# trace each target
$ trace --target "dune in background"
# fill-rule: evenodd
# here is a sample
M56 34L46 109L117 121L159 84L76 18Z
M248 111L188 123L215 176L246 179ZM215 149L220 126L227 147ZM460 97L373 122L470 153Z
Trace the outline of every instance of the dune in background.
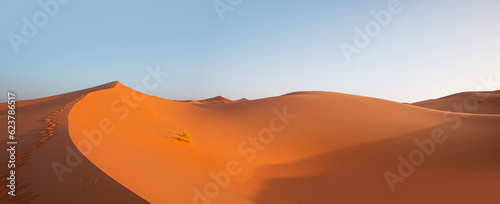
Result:
M200 104L215 103L228 103L235 102L231 100L221 96L217 96L215 97L202 100L178 100L176 101L183 102L187 102ZM242 100L244 99L239 99ZM247 98L246 100L248 100Z
M19 147L26 151L32 149L24 158L19 175L19 188L32 203L56 202L62 199L68 203L227 203L231 204L260 203L498 203L497 188L500 183L500 115L499 92L464 93L438 99L411 104L406 104L373 98L329 92L298 92L262 99L232 101L220 96L200 101L175 101L147 95L135 91L117 82L89 89L32 101L19 102L19 118L25 118L27 128L19 136ZM50 166L54 160L71 167L72 172L63 174L61 184ZM52 126L52 121L57 121L55 131L42 144L38 144L41 132ZM75 149L75 154L81 157L81 164L73 160L65 161L68 154L67 146Z
M413 105L439 110L457 112L467 113L490 114L500 114L500 91L495 91L491 92L467 92L459 93L451 95L437 99L434 99L413 103ZM465 110L469 106L469 111ZM477 109L473 107L473 106L477 106Z

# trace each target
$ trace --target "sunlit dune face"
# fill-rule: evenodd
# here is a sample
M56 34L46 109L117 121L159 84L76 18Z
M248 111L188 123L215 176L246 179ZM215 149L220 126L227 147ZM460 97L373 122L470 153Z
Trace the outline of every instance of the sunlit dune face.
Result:
M173 202L192 203L196 202L233 203L274 202L285 203L297 200L319 202L335 198L322 189L337 189L348 197L363 193L371 192L375 198L383 200L390 198L398 202L416 191L439 197L423 188L430 184L457 190L446 185L429 183L428 179L437 179L435 170L446 168L436 160L445 162L451 154L457 154L452 146L472 141L465 132L472 131L480 133L481 137L490 138L498 129L483 127L480 131L474 126L482 121L488 124L498 121L498 117L471 116L461 127L464 132L453 131L454 123L443 120L444 112L388 101L336 93L316 92L293 94L241 103L236 102L194 103L177 102L145 95L134 99L134 94L141 95L120 84L114 88L89 94L73 108L69 117L71 137L80 151L103 171L138 195L152 203ZM442 129L449 140L436 145L433 155L425 156L429 163L414 165L415 175L406 177L398 174L399 157L409 159L405 149L418 151L415 141L429 141L436 128ZM389 183L383 172L390 172L404 179ZM461 171L457 175L463 178L473 176ZM365 186L357 190L341 186ZM395 195L391 191L391 187L397 188ZM489 172L486 177L496 180ZM462 117L453 113L449 117ZM455 179L454 175L442 179ZM338 199L343 199L342 195L336 195ZM316 195L312 199L306 195Z

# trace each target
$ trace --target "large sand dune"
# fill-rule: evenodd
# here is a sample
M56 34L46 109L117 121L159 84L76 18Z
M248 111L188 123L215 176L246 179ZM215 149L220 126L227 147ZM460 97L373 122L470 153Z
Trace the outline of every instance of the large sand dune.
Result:
M497 189L500 184L500 118L497 92L483 93L482 101L473 102L466 96L449 100L445 98L411 105L373 98L326 92L299 92L264 99L232 102L220 96L201 103L188 103L164 99L142 94L116 82L91 89L24 103L24 108L26 124L30 124L18 141L26 151L34 144L38 147L28 153L24 165L19 168L19 181L28 187L19 187L33 203L47 203L62 200L66 203L230 203L489 203L498 203ZM53 121L57 121L56 131L42 144L37 146L37 134ZM50 167L54 160L71 168L72 172L61 171L62 183ZM464 111L441 111L465 102ZM188 143L182 133L188 133L193 141Z
M32 100L20 101L16 102L17 106L16 113L17 159L16 170L16 197L7 194L6 179L8 175L7 165L0 165L2 186L0 198L2 204L7 203L148 203L124 187L104 173L85 157L71 157L75 155L80 155L70 138L68 128L68 115L72 107L88 93L99 90L110 88L117 84L115 82L83 90L55 96ZM57 177L53 165L58 169L59 164L67 165L71 172L63 173L61 182ZM6 103L2 103L0 114L1 127L5 130L7 122ZM78 165L70 166L65 163L69 155L70 159L79 158ZM1 133L1 148L5 153L7 134ZM1 164L7 164L8 156L2 153Z

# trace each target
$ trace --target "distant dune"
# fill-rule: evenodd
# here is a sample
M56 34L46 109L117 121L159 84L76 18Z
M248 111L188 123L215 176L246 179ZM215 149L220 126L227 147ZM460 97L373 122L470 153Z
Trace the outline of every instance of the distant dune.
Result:
M459 93L451 95L437 99L434 99L413 103L413 105L439 110L447 111L460 112L472 113L485 114L500 114L500 91L494 91L492 92L467 92ZM475 109L472 111L464 111L465 107L471 107L470 109ZM477 109L472 107L472 106L477 106Z
M249 101L251 100L246 98L242 98L236 101L239 101L237 102L244 101Z
M232 100L225 98L221 96L217 96L215 97L203 100L200 100L201 103L228 103L233 102Z
M176 100L179 102L187 102L200 104L217 103L229 103L234 101L221 96L217 96L215 97L202 100Z
M19 156L23 165L18 167L19 189L18 203L194 203L200 204L217 203L239 204L252 203L499 203L497 188L500 181L500 116L499 92L483 92L483 98L471 99L479 95L472 92L411 104L404 104L380 99L329 92L297 92L280 96L254 100L239 100L234 102L221 96L189 103L164 99L139 93L118 82L114 82L93 88L46 98L19 102L19 139L18 152L28 152ZM53 167L54 161L71 169L63 174L61 183ZM5 108L1 112L1 123L6 125ZM4 186L1 200L12 199L6 195ZM464 111L452 111L462 103Z

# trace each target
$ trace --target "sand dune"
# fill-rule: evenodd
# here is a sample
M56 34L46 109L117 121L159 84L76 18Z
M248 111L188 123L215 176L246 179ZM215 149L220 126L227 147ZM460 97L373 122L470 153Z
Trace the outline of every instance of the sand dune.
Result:
M26 183L31 183L25 190L30 193L32 203L43 203L64 197L65 201L72 203L199 203L461 203L499 203L496 188L500 182L500 114L496 114L498 92L492 92L489 98L481 102L469 101L467 93L455 97L438 99L411 105L373 98L329 92L297 92L281 96L235 103L222 97L187 103L144 95L117 82L88 90L57 96L42 106L43 100L30 104L32 109L37 109L30 118L49 117L47 121L32 122L35 126L32 131L41 131L55 119L57 126L51 138L30 153L26 162L19 170L26 169L19 176ZM55 159L64 163L68 144L82 157L82 163L73 168L74 172L63 174L64 181L61 185L52 171L43 169ZM441 111L465 102L464 111L473 114ZM25 132L26 144L36 144L36 140L28 140L29 134ZM34 178L38 171L50 176ZM51 110L64 109L53 117ZM59 186L54 193L55 188L42 188L54 185Z
M68 114L73 105L88 93L99 90L111 88L117 83L115 82L83 90L40 99L20 101L17 102L16 120L17 128L16 134L18 143L16 147L17 151L16 178L17 185L15 197L8 195L6 185L7 165L1 165L0 169L2 180L2 189L0 197L1 203L148 203L109 177L87 159L81 155L71 141L68 130ZM52 165L58 163L66 165L68 152L66 148L70 148L70 152L81 156L72 158L81 158L77 166L69 166L72 172L67 172L62 175L63 181L59 181ZM6 119L5 103L1 103L0 120L3 129L5 129ZM7 135L2 134L1 141L1 149L7 149L6 143ZM1 160L2 164L6 164L8 157L2 155Z
M239 102L244 101L249 101L251 100L246 98L242 98L238 100L235 100Z
M228 103L233 102L233 101L224 97L220 96L215 96L217 97L214 97L202 100L176 100L179 102L188 102L198 104L218 103Z
M500 114L500 91L495 91L491 92L467 92L459 93L451 95L437 99L434 99L413 103L413 105L439 110L457 112L473 113L486 114ZM469 111L463 110L468 107Z
M217 96L212 98L201 100L199 101L202 103L226 103L233 102L233 101L224 97L220 96Z

